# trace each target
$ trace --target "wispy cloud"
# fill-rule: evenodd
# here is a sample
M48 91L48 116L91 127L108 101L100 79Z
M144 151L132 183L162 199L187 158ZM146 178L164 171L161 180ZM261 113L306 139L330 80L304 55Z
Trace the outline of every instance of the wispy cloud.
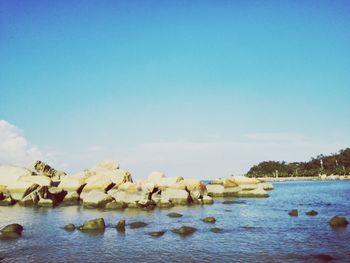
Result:
M43 155L39 148L28 141L25 137L22 130L4 120L0 120L0 164L10 164L25 165L38 159L42 159Z

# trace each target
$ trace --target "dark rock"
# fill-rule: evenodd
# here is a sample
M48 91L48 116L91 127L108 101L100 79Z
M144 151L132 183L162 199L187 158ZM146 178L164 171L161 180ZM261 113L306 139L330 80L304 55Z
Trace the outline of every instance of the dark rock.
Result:
M11 239L20 237L22 235L23 227L19 224L11 224L6 226L0 230L0 239Z
M233 204L235 202L230 200L228 201L223 201L222 204Z
M185 226L183 226L177 229L174 229L171 231L177 234L179 234L179 235L184 237L192 234L197 231L197 229L193 227Z
M177 218L181 217L184 215L174 212L169 213L167 215L168 217Z
M298 215L298 210L297 209L293 209L291 210L287 213L291 216L297 217Z
M84 231L103 231L105 228L105 223L103 218L97 218L99 219L95 219L84 222L84 224L79 227L79 230Z
M203 222L208 223L214 224L216 221L217 220L213 217L209 216L210 217L206 217L202 219Z
M57 177L58 179L62 176L66 175L64 172L60 171L57 170L53 168L49 165L39 160L35 162L33 166L34 166L35 171L39 174L52 178L53 177Z
M74 224L69 224L64 227L64 229L68 231L74 231L76 228Z
M222 229L217 227L214 227L209 230L214 233L218 233L222 231Z
M153 237L159 237L164 235L165 231L153 231L155 232L150 232L149 235Z
M334 260L334 259L336 259L331 256L326 254L318 254L320 255L315 255L314 258L320 260L320 261L324 261L326 262Z
M306 215L310 216L314 216L318 215L318 212L314 210L309 210L311 211L306 212Z
M119 220L117 224L116 223L116 228L118 232L123 233L125 232L125 220Z
M147 226L149 224L139 221L131 223L129 225L131 229L140 228Z
M338 216L334 216L329 222L330 225L335 228L342 227L346 227L349 223L345 217Z

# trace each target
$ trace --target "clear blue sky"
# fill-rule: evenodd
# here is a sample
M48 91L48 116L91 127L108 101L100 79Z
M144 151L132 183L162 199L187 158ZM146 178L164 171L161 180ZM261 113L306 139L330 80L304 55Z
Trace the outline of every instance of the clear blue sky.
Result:
M197 158L198 149L192 153L191 146L247 141L250 134L275 136L284 135L300 136L314 145L328 145L305 152L308 147L296 149L293 156L283 155L284 159L303 158L320 150L333 151L350 146L350 3L346 1L15 1L0 1L0 118L23 130L25 137L45 154L49 152L55 162L69 170L78 170L101 158L125 159L128 169L133 169L142 176L150 170L169 167L188 166L197 178L200 173L197 167L212 160L212 156ZM232 171L242 172L250 167L237 165L240 152L224 162L225 172ZM152 160L144 159L142 152L145 144L165 148ZM99 157L82 157L90 149L97 149ZM188 153L174 163L167 163L167 153L170 160L182 155L182 150ZM271 157L263 155L254 157L251 163ZM180 168L169 168L170 173L181 172ZM238 149L226 149L228 154ZM71 164L75 157L79 164ZM213 165L204 169L215 170ZM144 155L148 155L154 151L150 150Z

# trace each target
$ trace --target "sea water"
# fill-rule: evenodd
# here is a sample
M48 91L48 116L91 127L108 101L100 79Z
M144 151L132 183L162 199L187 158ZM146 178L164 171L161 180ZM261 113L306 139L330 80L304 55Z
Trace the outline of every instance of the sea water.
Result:
M233 198L215 199L214 205L178 207L165 210L141 211L137 209L127 209L123 211L90 210L75 206L50 208L0 207L0 227L13 223L18 223L24 226L23 236L15 240L0 241L0 262L172 262L320 262L325 254L333 257L336 262L350 262L350 225L344 229L333 230L327 222L335 215L342 215L350 219L350 181L295 181L274 183L275 190L269 192L270 197L261 199L249 198ZM80 225L86 220L103 217L108 227L103 233L89 234L78 231L68 232L62 228L69 223ZM114 226L119 219L125 219L126 223L141 221L148 223L147 227L136 229L126 228L125 234L118 233ZM192 235L187 237L181 237L170 231L183 225L192 226L199 230ZM165 230L165 235L157 238L149 236L147 232ZM217 220L215 224L208 224L200 220L207 216L214 216ZM180 218L170 218L165 215L170 212L177 212L184 215ZM299 217L290 217L287 212L292 209L299 209ZM320 213L312 218L304 213L313 209ZM213 233L209 230L214 226L222 228L222 233ZM223 204L223 200L234 200L232 204Z

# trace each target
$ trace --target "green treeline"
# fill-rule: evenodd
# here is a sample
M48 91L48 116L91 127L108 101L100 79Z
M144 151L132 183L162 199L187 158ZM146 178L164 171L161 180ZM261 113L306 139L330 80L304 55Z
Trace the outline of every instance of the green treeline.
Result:
M265 161L253 166L248 172L246 176L253 177L270 177L278 175L278 177L301 176L317 176L320 174L335 174L339 175L350 174L350 148L345 148L347 149L341 150L337 153L326 156L320 155L315 158L311 158L311 160L307 162L295 162L291 163L272 161Z

